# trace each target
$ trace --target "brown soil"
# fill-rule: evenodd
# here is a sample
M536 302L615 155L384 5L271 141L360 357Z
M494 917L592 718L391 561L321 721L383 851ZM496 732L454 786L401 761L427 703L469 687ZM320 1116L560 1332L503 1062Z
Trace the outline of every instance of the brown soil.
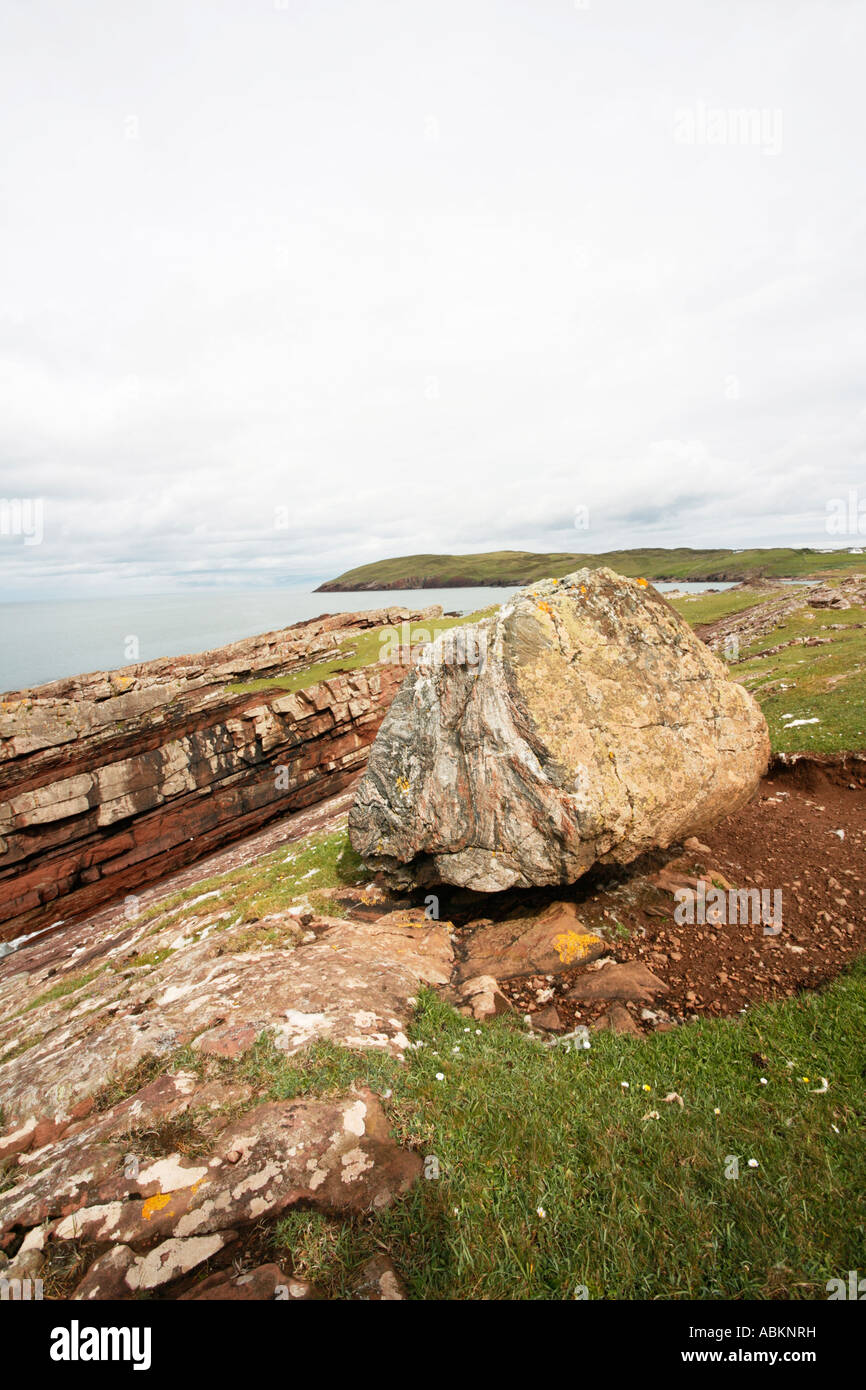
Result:
M577 884L567 895L578 904L582 921L611 941L611 956L618 962L641 960L670 987L651 1004L627 1003L634 1022L644 1032L701 1016L734 1016L755 1000L780 998L824 986L866 946L866 760L803 759L792 765L778 764L749 805L702 837L706 850L691 849L668 865L668 870L686 877L714 879L722 886L782 890L782 933L768 936L759 922L675 926L673 894L654 884L653 864L643 864L614 882ZM566 1029L595 1022L610 1009L608 1003L577 1004L566 996L590 966L553 976L534 976L504 983L502 987L520 1014L533 1013L554 1004ZM472 925L471 913L457 933L460 938ZM554 998L540 1001L537 995L554 988Z

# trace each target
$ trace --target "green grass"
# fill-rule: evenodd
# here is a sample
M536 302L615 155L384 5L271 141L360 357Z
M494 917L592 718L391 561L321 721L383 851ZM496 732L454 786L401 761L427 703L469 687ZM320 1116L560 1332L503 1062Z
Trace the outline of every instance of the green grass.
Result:
M46 991L28 1002L20 1012L25 1013L43 1005L57 1001L82 989L94 979L108 967L104 965L92 971L79 975L66 977Z
M392 634L399 633L399 641L409 646L434 640L440 633L477 620L493 609L475 612L457 619L432 619L426 622L407 622L404 630L401 626L374 628L344 640L340 645L337 656L304 668L294 670L282 676L232 683L225 688L232 693L255 693L272 690L290 693L309 688L334 676L376 665L382 657L385 646Z
M220 931L259 920L271 914L282 912L305 896L314 907L322 890L366 883L371 878L361 859L349 845L345 829L310 835L243 866L203 880L156 903L132 922L133 926L153 921L149 934L172 927L182 927L185 921L215 912L230 915L225 921L212 924ZM122 968L160 964L171 948L161 948L123 963ZM193 901L208 893L216 893L204 904ZM339 916L339 910L329 904L328 911Z
M785 590L780 589L760 593L756 592L726 591L719 593L671 600L674 607L692 626L702 626L762 605L768 601L781 597Z
M401 589L463 587L475 585L523 585L547 577L561 576L582 567L608 566L623 575L660 580L744 580L762 577L786 578L853 573L866 569L863 556L850 555L845 549L828 553L807 549L698 550L687 548L649 548L598 553L544 553L504 551L464 555L423 554L391 558L356 567L320 586L320 591L340 591L360 589Z
M862 1198L866 1052L866 964L862 963L823 994L760 1006L741 1022L705 1021L642 1041L601 1033L589 1052L546 1048L504 1021L477 1028L428 992L423 995L412 1036L425 1046L407 1054L408 1063L321 1046L296 1060L261 1045L245 1065L275 1099L343 1091L353 1079L393 1092L386 1106L398 1137L438 1160L440 1177L420 1180L409 1196L390 1211L345 1225L310 1212L293 1212L275 1228L275 1253L288 1255L332 1297L346 1296L360 1264L384 1244L418 1299L570 1299L584 1285L592 1298L821 1298L827 1280L866 1263ZM731 1154L739 1159L739 1179L724 1176ZM825 1094L815 1095L823 1076L830 1084ZM663 1100L675 1091L685 1104Z
M0 1054L0 1065L15 1059L28 1051L43 1041L46 1035L45 1033L36 1033L29 1037L22 1040L4 1053ZM0 1111L0 1117L2 1117L2 1111Z
M171 947L166 946L149 952L139 954L132 959L126 959L114 968L121 970L145 968L152 968L161 964L175 952Z
M866 628L856 628L852 624L866 622L866 609L857 607L837 612L802 610L741 654L743 658L733 669L733 674L757 697L767 720L773 751L832 753L866 748ZM766 656L761 653L780 643L811 636L829 640L826 645L807 647L797 644ZM829 631L821 625L832 622L843 624L843 631ZM793 726L793 720L816 718L818 723Z
M115 1074L93 1093L94 1109L97 1113L104 1113L135 1094L165 1072L190 1071L201 1077L206 1062L202 1055L188 1045L177 1050L169 1057L164 1054L149 1054L139 1060L133 1068L124 1073Z
M765 635L742 647L739 660L730 667L731 677L743 684L757 698L768 724L774 753L812 752L825 754L866 749L866 626L866 608L859 606L838 610L808 608L804 605L780 619ZM755 595L728 593L693 600L674 600L674 606L693 627L699 627L754 607ZM792 597L782 591L771 591L758 601L761 606ZM821 645L805 647L801 640L812 636L821 639ZM797 643L775 652L769 650L784 643ZM818 723L794 724L794 720L814 720Z

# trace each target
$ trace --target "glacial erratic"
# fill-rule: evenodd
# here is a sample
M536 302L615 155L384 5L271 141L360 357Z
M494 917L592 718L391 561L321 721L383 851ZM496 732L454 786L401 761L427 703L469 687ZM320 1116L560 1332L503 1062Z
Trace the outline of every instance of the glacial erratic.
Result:
M574 882L596 863L621 864L700 832L748 801L767 767L770 749L766 723L756 702L653 587L602 568L529 585L483 622L448 633L428 646L399 689L376 739L348 819L351 843L370 866L401 886L443 883L483 891Z

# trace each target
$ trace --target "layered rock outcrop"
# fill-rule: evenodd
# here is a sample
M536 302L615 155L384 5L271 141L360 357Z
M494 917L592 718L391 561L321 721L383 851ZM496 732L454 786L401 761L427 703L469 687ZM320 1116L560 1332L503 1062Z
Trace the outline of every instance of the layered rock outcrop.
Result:
M346 787L363 766L369 746L406 670L399 658L315 681L315 666L349 654L352 641L371 629L441 615L439 607L412 614L400 607L324 617L193 656L160 660L80 677L5 696L0 704L0 938L12 938L54 918L77 914L196 859L278 815L310 805ZM244 686L267 679L274 687L253 692Z
M211 898L189 901L181 934L172 911L94 936L93 921L82 921L0 962L0 1272L7 1280L37 1277L66 1264L65 1250L82 1246L89 1266L73 1295L77 1299L126 1298L181 1282L225 1251L242 1251L253 1230L298 1204L337 1217L381 1210L400 1198L421 1173L422 1155L395 1142L380 1098L359 1085L336 1097L263 1098L261 1075L230 1063L267 1044L289 1057L318 1042L405 1059L411 1016L422 985L446 986L454 965L449 925L398 913L360 922L315 915L306 932L291 911L269 917L268 942L251 946L245 927ZM212 1290L232 1276L224 1270L190 1291L190 1296L273 1298L275 1275L252 1287ZM384 1291L366 1290L364 1297L394 1297L396 1285L386 1279ZM299 1286L289 1297L310 1296Z
M644 581L626 579L607 569L585 570L523 589L489 619L440 638L426 649L400 689L377 736L349 817L350 841L372 868L383 870L395 883L450 883L482 891L574 882L595 863L624 863L705 829L749 800L768 764L770 739L759 707L658 592Z

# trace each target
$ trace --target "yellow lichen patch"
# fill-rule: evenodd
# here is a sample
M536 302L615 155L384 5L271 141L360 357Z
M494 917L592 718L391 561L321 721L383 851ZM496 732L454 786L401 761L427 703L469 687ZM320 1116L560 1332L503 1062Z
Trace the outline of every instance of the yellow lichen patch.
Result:
M545 601L540 601L537 606L540 611L550 614L552 611L550 604Z
M585 958L597 947L603 944L600 938L591 933L578 933L574 931L568 931L555 936L552 944L563 964L571 965Z
M142 1207L142 1215L144 1220L150 1220L155 1213L165 1208L171 1202L171 1194L161 1194L161 1193L145 1200Z
M401 793L404 796L408 794L410 787L410 783L408 779L401 778L397 778L396 783L398 789Z
M648 581L644 578L637 578L637 582L640 587L648 587Z

